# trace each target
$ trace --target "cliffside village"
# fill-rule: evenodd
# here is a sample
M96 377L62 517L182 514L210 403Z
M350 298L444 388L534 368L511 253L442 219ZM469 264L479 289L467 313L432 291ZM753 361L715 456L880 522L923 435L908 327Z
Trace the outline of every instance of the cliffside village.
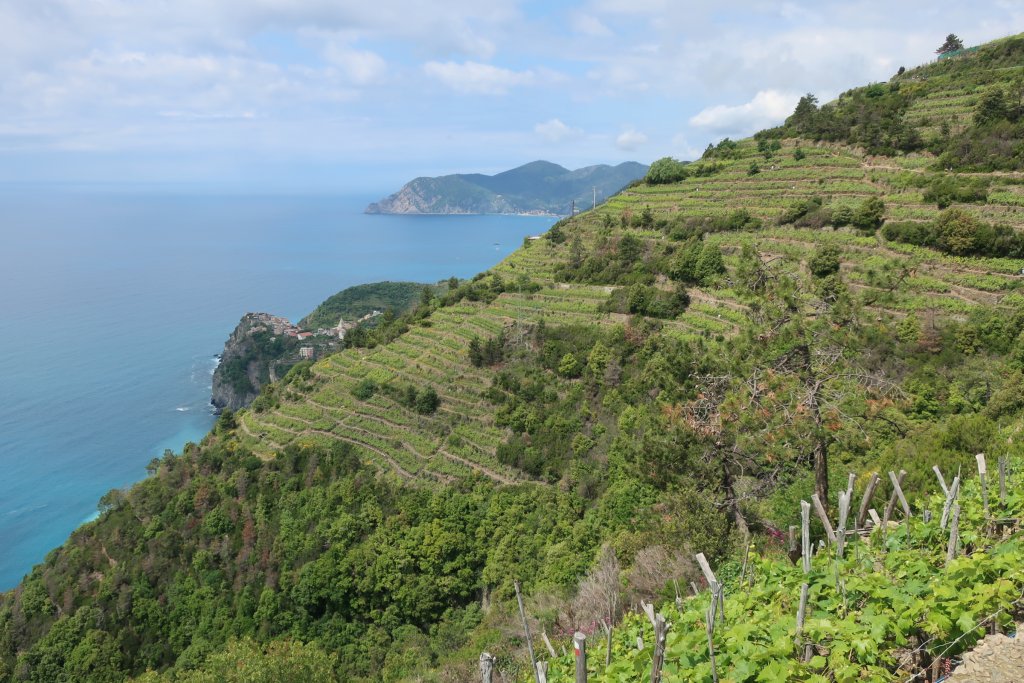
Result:
M301 329L286 318L266 313L259 313L253 314L254 322L252 330L257 331L265 330L271 331L274 337L281 336L291 337L300 341L305 341L314 337L324 337L343 341L347 332L361 324L381 315L382 311L374 310L357 320L349 321L340 318L337 326L330 328L319 328L314 332ZM316 358L317 352L317 346L300 346L299 351L299 357L305 360L312 360Z

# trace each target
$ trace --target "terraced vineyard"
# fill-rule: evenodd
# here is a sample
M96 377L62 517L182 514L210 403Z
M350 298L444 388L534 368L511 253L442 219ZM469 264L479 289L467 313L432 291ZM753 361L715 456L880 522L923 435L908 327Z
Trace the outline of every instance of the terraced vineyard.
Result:
M672 249L671 225L746 212L762 221L761 229L710 233L703 241L721 248L728 270L724 277L690 291L691 305L675 318L663 321L663 333L677 338L720 340L740 332L748 318L751 296L736 289L733 276L745 244L754 248L763 260L798 274L822 245L834 246L840 254L842 279L855 297L879 320L916 316L930 320L944 316L963 321L978 307L1013 308L1021 299L1023 261L1016 259L957 257L850 229L780 225L780 219L796 202L819 201L830 207L854 207L872 197L883 200L886 221L933 221L942 213L935 202L928 202L914 180L931 172L937 161L926 153L897 157L874 157L840 144L786 138L771 155L764 155L753 138L739 142L713 174L672 184L633 186L597 208L567 221L562 229L573 239L530 241L490 271L512 284L522 279L541 289L527 292L511 284L491 303L464 301L437 310L394 342L371 350L348 350L315 365L315 389L268 410L240 415L242 444L265 456L296 440L315 442L344 441L358 446L365 458L405 479L447 481L476 474L503 484L533 479L497 461L496 450L512 433L497 426L485 395L495 376L494 368L474 368L468 361L468 345L473 338L491 338L518 325L590 325L607 328L626 323L629 316L608 310L608 302L621 286L559 281L557 270L571 259L574 239L587 251L611 235L634 235L650 251ZM978 218L1024 230L1024 173L970 174L990 185L986 201L953 205ZM940 84L926 96L916 100L904 118L924 128L966 121L986 85ZM436 415L423 416L380 394L363 401L353 395L356 386L367 378L378 384L404 383L436 389L442 404ZM649 213L647 225L637 225L638 216Z

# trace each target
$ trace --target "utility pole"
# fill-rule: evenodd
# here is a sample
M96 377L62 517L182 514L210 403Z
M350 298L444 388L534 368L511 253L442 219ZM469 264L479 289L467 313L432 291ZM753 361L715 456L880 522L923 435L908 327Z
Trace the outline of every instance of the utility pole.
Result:
M571 217L574 216L575 216L575 199L573 199L572 202L571 213Z
M596 209L596 186L594 186L593 189L593 209Z

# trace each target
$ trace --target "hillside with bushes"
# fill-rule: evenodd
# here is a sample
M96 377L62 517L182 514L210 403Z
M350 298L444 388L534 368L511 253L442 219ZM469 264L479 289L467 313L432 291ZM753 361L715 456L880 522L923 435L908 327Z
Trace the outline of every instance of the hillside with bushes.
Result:
M708 593L674 604L676 589L704 580L693 556L704 554L727 587L717 672L723 680L902 680L923 670L954 639L958 655L992 623L978 621L997 609L1002 626L1018 615L1022 578L1016 520L994 531L994 520L1019 516L1020 429L1024 422L1024 301L1020 236L1024 226L1024 174L1018 168L1014 89L1024 71L1024 37L1015 36L847 93L825 106L805 97L785 125L744 140L718 142L693 164L659 159L646 177L594 210L563 220L486 272L425 295L413 311L366 330L348 349L288 373L246 411L224 415L203 442L153 461L147 480L102 498L100 519L81 528L0 602L0 679L37 681L362 680L477 681L480 652L493 653L496 679L527 680L530 666L514 594L520 581L529 625L552 641L551 680L569 680L571 635L581 629L600 642L602 618L613 626L611 667L596 644L590 661L593 680L648 681L652 650L635 648L647 619L634 610L653 601L670 621L663 680L712 680L703 623ZM882 478L868 505L882 514L894 491L887 472L900 472L912 518L849 541L844 559L819 552L806 576L774 542L800 520L800 502L816 494L834 525L852 472L857 501L875 472ZM960 557L946 566L934 468L963 477ZM987 516L978 509L977 453L1010 462L1011 493ZM801 581L810 584L806 662L793 644ZM819 520L809 529L815 543L828 533Z

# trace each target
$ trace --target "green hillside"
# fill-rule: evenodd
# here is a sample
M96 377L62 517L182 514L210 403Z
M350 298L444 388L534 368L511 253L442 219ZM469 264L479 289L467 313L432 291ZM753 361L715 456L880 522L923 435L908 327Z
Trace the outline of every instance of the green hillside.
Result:
M351 322L359 319L371 313L375 310L386 311L390 310L399 314L414 308L415 303L422 297L424 288L430 288L434 286L411 282L381 282L350 287L330 296L298 323L304 329L335 328L341 319Z
M600 647L590 662L597 681L644 681L651 652L634 648L644 618L628 614L641 600L672 601L673 585L701 580L692 556L702 551L725 579L727 640L720 642L722 680L901 680L916 673L955 638L957 655L980 635L977 619L998 608L1005 623L1024 587L1018 540L1002 543L976 509L977 483L965 483L963 555L947 569L936 522L909 522L867 544L853 538L842 572L859 578L837 593L826 555L815 559L809 637L817 657L803 664L794 649L796 568L768 539L799 520L799 501L817 493L835 520L838 497L853 472L857 501L873 471L883 478L871 505L882 512L892 492L886 473L901 470L915 516L934 502L936 464L946 474L975 471L975 454L1009 458L1017 486L1024 421L1024 174L1021 170L1019 80L1024 74L1024 37L1012 37L847 93L826 106L806 97L786 124L741 141L722 140L691 165L664 158L652 165L647 179L593 210L559 223L488 271L425 300L412 312L367 331L356 346L289 374L247 411L223 417L204 442L153 462L145 482L103 498L101 518L77 531L0 604L0 678L10 680L225 680L226 661L280 680L472 680L481 650L496 654L505 680L527 680L528 666L514 599L513 580L522 581L532 627L561 648L578 627L599 634L610 585L617 600L613 666L605 673ZM673 611L665 680L712 680L701 629L702 596ZM748 537L759 547L753 589L733 599ZM568 680L569 658L555 657L551 680ZM1015 517L1022 503L1015 488L1000 515ZM907 647L929 657L901 658ZM918 605L934 598L942 613ZM599 585L601 567L614 577Z
M625 162L615 166L595 165L571 171L551 162L535 161L495 175L473 174L456 174L438 177L421 177L409 182L397 192L369 206L366 213L446 214L527 213L569 214L574 204L580 208L591 205L596 197L602 200L643 176L648 167L636 162Z

